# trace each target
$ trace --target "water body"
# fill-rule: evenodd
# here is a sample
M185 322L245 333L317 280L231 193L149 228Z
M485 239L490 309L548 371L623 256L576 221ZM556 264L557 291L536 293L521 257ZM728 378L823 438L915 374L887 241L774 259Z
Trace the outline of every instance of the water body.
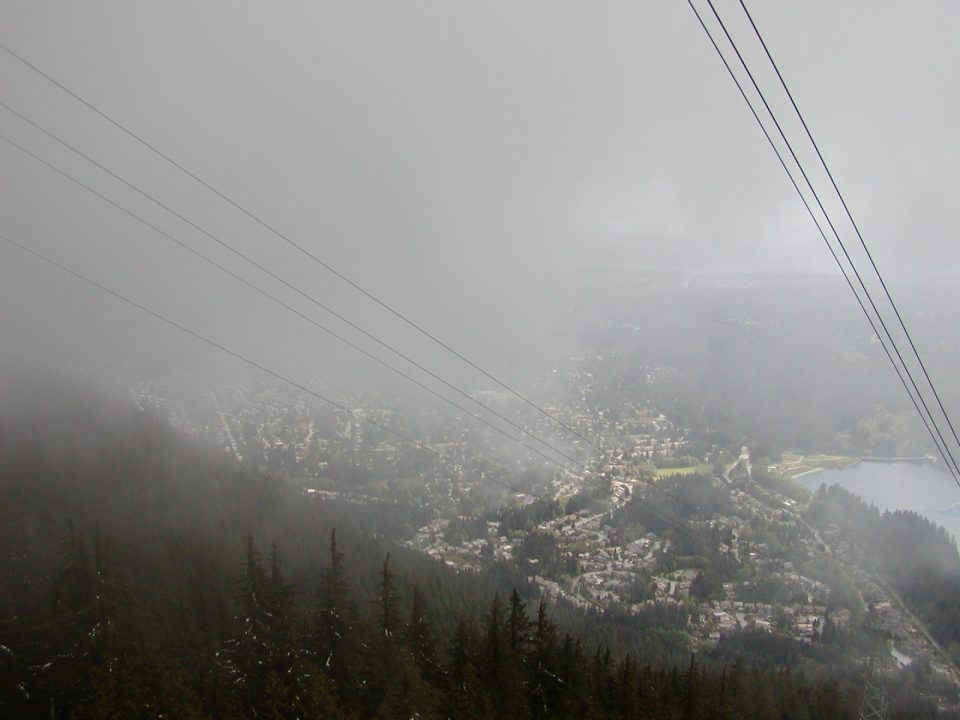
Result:
M815 492L823 482L828 485L836 484L885 510L913 510L942 526L956 539L960 537L960 491L950 475L942 467L931 464L863 462L841 470L828 470L800 477L796 482Z

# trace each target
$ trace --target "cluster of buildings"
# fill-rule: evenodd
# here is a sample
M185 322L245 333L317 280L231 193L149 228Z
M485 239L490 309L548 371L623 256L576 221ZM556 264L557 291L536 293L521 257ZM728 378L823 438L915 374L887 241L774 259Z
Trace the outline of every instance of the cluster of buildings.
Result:
M530 579L548 597L587 608L625 607L637 612L652 604L683 605L689 612L689 632L694 640L708 642L741 630L776 632L806 644L818 641L829 621L837 629L851 625L855 610L833 603L831 585L800 570L833 553L827 541L802 518L803 504L769 487L753 489L748 474L712 480L727 489L735 512L688 519L691 530L721 538L715 549L738 566L749 566L752 580L724 581L718 597L700 598L695 591L696 578L708 567L665 567L664 559L674 549L671 537L650 532L625 540L614 524L614 512L656 479L615 476L604 510L583 509L540 522L528 531L552 535L559 551L575 558L577 572L565 577L543 573L536 563L518 556L523 537L499 535L500 525L489 520L484 536L452 540L445 531L451 520L438 518L421 529L406 545L461 571L477 571L495 560L510 560L526 567ZM757 598L756 585L762 580L784 592L778 603L772 598ZM777 540L789 541L789 556Z
M676 549L677 534L643 531L626 535L614 518L616 512L661 479L649 470L652 461L678 456L686 446L686 432L662 414L626 403L614 417L597 416L587 398L595 379L587 372L574 378L574 400L558 411L568 424L605 447L615 448L604 459L607 496L578 509L509 533L489 514L481 528L476 517L490 508L473 509L469 534L451 532L451 522L463 525L462 502L476 483L425 478L425 491L438 515L415 533L405 545L463 572L476 572L499 560L517 563L546 596L586 608L620 607L639 612L653 604L681 606L688 611L690 639L704 644L744 630L780 633L803 643L817 642L828 625L841 629L860 621L859 609L838 606L831 586L810 569L826 558L846 568L851 583L862 596L870 624L893 639L903 662L922 657L947 674L952 672L914 618L860 566L853 547L830 528L814 529L804 519L805 504L754 478L746 450L726 472L710 481L728 493L733 510L685 517L689 531L714 538L715 557L724 557L735 567L750 569L740 578L727 578L705 596L697 584L710 569L702 556L681 556ZM163 413L183 431L209 438L239 460L309 479L328 475L332 457L359 458L384 472L398 462L402 451L394 440L379 436L357 417L388 418L391 411L366 405L354 415L319 409L307 400L282 393L268 383L250 383L180 398L168 388L147 384L137 393L141 406ZM464 451L465 427L454 425L437 430L431 446L483 456L488 450L483 434L470 435L473 446ZM549 490L559 507L584 489L585 479L571 474L554 475ZM530 532L550 537L550 549L564 562L552 564L528 553L523 542ZM759 579L787 591L777 602L755 591ZM313 486L309 491L319 498L344 499L343 488ZM357 502L375 502L378 496L353 493ZM518 496L513 500L521 506L534 502L533 496ZM587 460L587 447L575 448Z

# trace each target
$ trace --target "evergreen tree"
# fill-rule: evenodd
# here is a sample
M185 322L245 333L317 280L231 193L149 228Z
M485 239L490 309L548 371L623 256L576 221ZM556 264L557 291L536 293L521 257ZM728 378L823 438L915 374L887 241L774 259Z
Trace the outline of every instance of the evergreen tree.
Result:
M143 718L180 717L191 720L203 717L201 704L180 662L165 650L144 609L133 600L127 583L110 556L108 544L96 531L92 556L88 555L83 544L69 534L64 561L58 573L55 606L60 610L75 608L61 618L55 618L45 626L60 638L49 637L42 650L49 659L40 666L39 687L48 690L53 687L57 695L50 694L49 715L86 720L97 718Z
M538 608L537 618L533 635L533 647L531 667L532 675L530 696L531 700L531 713L535 718L549 717L553 709L559 706L559 679L557 673L556 643L555 630L547 615L547 605L545 600L541 599Z
M460 689L453 692L449 695L444 706L445 710L444 714L452 720L493 720L494 712L490 697L486 691L472 663L465 668L463 679L463 684Z
M13 717L25 712L25 706L28 698L23 694L29 682L28 673L19 645L16 641L13 629L14 624L9 612L5 610L0 615L0 716L9 716Z
M102 663L91 669L80 701L76 709L70 716L73 720L102 720L106 718L149 720L174 717L186 720L203 720L207 717L186 673L178 661L169 657L150 642L146 647L142 644L128 648L112 661Z
M721 675L718 686L716 701L716 715L719 720L728 720L731 716L730 700L727 685L727 670L725 666L721 671Z
M226 674L240 701L244 713L250 716L257 716L264 708L266 674L272 669L279 655L277 618L272 615L271 588L270 580L252 536L248 534L245 549L245 559L236 598L239 613L234 619L234 633L226 642L222 658Z
M620 664L616 691L618 714L624 720L632 719L637 715L639 704L639 690L636 664L631 656L627 655Z
M488 687L492 692L496 686L505 663L506 648L503 636L503 608L499 593L496 593L491 604L486 625L486 634L484 640L484 654L482 667Z
M493 710L485 686L478 673L476 663L477 649L473 631L466 617L461 614L450 650L450 684L445 704L445 714L454 720L487 720L493 717Z
M350 591L345 579L344 557L338 548L335 529L331 531L330 546L330 559L322 577L318 604L313 623L313 643L318 665L331 676L342 698L346 700L352 695L357 666L356 659L357 645L351 620Z
M379 629L383 636L388 638L393 636L399 623L397 609L397 602L394 576L389 566L391 553L387 553L382 568L379 592Z
M586 675L586 659L580 639L575 640L567 633L562 644L560 658L560 674L561 692L558 713L559 717L572 717L577 718L585 716L589 700L589 692Z
M301 502L272 479L220 465L168 440L152 425L145 434L125 417L122 443L82 436L83 451L45 447L42 437L31 449L4 428L0 452L0 664L0 716L28 720L65 720L182 718L196 720L411 718L600 718L734 720L805 720L856 716L863 678L839 672L830 681L767 668L791 653L813 668L822 654L844 660L861 649L853 631L837 631L836 643L800 648L784 637L738 638L748 653L770 646L755 669L741 660L712 671L696 655L688 667L671 670L650 651L651 667L602 646L587 651L572 634L559 643L544 602L531 624L519 592L510 593L509 604L496 595L481 615L451 615L472 604L466 593L486 592L483 578L456 577L424 561L410 578L394 577L395 564L369 539L356 555L372 589L360 595L346 585L343 556L333 532L307 629L302 628L298 595L285 577L277 547L263 560L251 538L235 545L217 541L241 528L262 526L268 535L302 539L297 565L305 563L334 521L345 522L351 507ZM880 513L824 490L820 504L838 505L837 525L872 547L893 547L897 551L873 561L901 583L917 568L916 587L904 588L934 618L957 616L955 579L948 573L960 563L953 542L914 516ZM663 647L662 626L685 628L686 615L656 610L625 622L614 612L592 617L565 608L558 616L567 628L581 622L583 635L601 641L628 627L654 627L641 638L648 648ZM930 668L918 660L904 678L890 677L891 706L897 719L936 718L939 699L923 682ZM419 590L415 589L408 624L399 625L397 588L439 578L444 582L430 618L438 629L456 625L441 662ZM68 533L58 555L49 529L76 511L89 526L100 516L122 554L113 555L102 536ZM957 634L960 624L943 621L934 624L937 633ZM930 562L915 563L921 545L931 545ZM664 552L678 557L682 543L676 540ZM360 605L369 607L365 624L357 620ZM708 598L710 574L705 572L700 583Z
M472 640L465 615L461 614L450 650L451 681L453 692L460 692L466 689L466 679L468 668L474 665L472 654Z
M304 669L304 679L306 687L302 700L300 711L296 716L309 720L352 720L356 715L346 709L341 702L337 691L328 675L312 665L306 665Z
M484 673L488 692L492 700L495 718L523 719L528 716L528 707L520 673L519 660L510 647L510 624L504 620L504 610L499 594L496 594L488 614L484 653Z
M510 597L510 610L507 623L509 646L511 652L515 658L522 659L526 651L529 640L530 621L526 613L526 603L522 602L519 594L514 587Z
M420 683L419 672L415 666L411 670L405 666L412 663L412 658L408 657L400 639L394 635L399 625L394 575L390 568L390 553L385 558L379 574L374 631L363 653L363 685L362 700L367 715L382 714L388 693L392 692L396 703L409 701L410 688Z
M309 674L307 670L307 659L301 643L299 617L297 612L295 588L285 580L282 570L281 556L275 543L271 549L270 570L265 601L271 621L270 628L273 653L270 671L276 675L277 682L270 692L277 702L283 697L281 705L284 717L302 717L305 698L309 691Z
M34 642L27 652L31 667L35 668L33 693L48 698L52 716L66 716L79 700L82 689L87 686L93 669L105 663L114 662L119 653L119 636L122 612L128 611L126 586L113 565L107 546L97 529L92 555L81 539L75 537L71 524L62 551L62 559L53 579L52 602L48 612L40 616Z
M379 720L407 720L411 718L420 718L430 720L440 717L441 695L425 681L409 653L396 653L396 661L390 673L386 688L375 716Z
M700 697L699 676L698 667L695 654L691 654L690 662L685 679L686 688L683 715L683 720L697 720L700 716Z
M750 687L749 702L750 714L746 715L754 720L776 720L777 714L772 689L772 684L762 671L755 667L750 674ZM830 715L817 713L817 717L829 720Z
M410 619L405 630L405 641L415 663L423 677L435 687L442 687L444 680L437 656L436 643L432 629L426 615L419 586L414 585Z
M264 698L261 712L256 714L255 717L261 717L265 720L284 720L286 708L288 704L287 689L274 670L270 670L267 674L264 684Z

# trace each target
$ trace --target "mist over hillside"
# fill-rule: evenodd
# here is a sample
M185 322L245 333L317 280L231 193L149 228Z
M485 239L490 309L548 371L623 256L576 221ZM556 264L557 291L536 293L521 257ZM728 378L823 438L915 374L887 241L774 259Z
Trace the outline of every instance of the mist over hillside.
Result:
M484 348L473 358L532 397L548 402L571 391L563 379L583 370L597 375L597 381L623 400L652 403L688 425L707 419L733 441L763 441L784 448L893 456L936 453L897 376L842 280L833 276L693 273L662 269L587 267L568 279L565 303L540 308L534 316L485 326ZM112 343L77 328L56 342L72 345L70 355L17 342L4 350L9 365L50 365L88 384L124 396L132 386L167 379L192 388L186 395L198 397L227 378L256 381L262 373L193 343L192 352L182 356L183 337L168 351L154 339L162 327L145 317L143 331L128 338L124 355L111 352ZM317 356L304 335L291 346L284 341L266 346L272 367L337 399L372 390L409 409L440 407L423 389L335 343ZM953 310L960 298L952 280L899 282L904 311L947 407L960 398L960 387L950 370L960 351ZM498 389L490 380L461 366L454 373L430 354L413 356L472 393ZM870 428L885 425L874 438ZM486 357L495 347L506 351Z
M894 456L936 452L878 341L840 277L807 275L733 275L697 274L666 270L609 268L597 273L570 315L570 326L581 328L585 351L596 356L595 371L606 373L605 383L627 387L684 420L713 418L712 424L735 440L761 440L785 448ZM896 288L905 299L904 310L947 407L960 399L960 386L949 369L956 361L960 342L954 321L957 293L954 281L906 281ZM871 417L893 425L887 437L866 437ZM666 370L653 383L645 376L656 367Z
M122 401L110 401L69 381L37 370L3 374L4 403L0 428L0 577L0 708L11 717L102 717L134 701L180 717L258 717L275 709L283 717L396 717L414 710L426 717L559 717L594 712L654 717L696 703L722 719L758 707L771 715L800 707L813 718L854 711L862 671L845 669L844 657L862 642L842 632L807 650L765 636L737 635L691 660L685 632L693 606L600 613L540 595L517 565L501 562L478 574L460 573L394 544L417 509L399 503L359 505L305 494L302 486L244 467L206 446L179 438L164 422ZM896 717L936 716L921 674L889 681ZM674 489L708 512L722 511L721 502L697 495L696 484L682 483ZM499 517L508 524L537 508L519 505ZM672 532L648 519L651 530ZM779 664L803 667L799 675Z
M813 720L856 717L932 720L960 719L960 545L949 530L958 528L960 361L960 213L958 4L934 0L901 3L605 2L245 4L43 3L9 0L0 21L0 668L0 716L26 719L367 720Z

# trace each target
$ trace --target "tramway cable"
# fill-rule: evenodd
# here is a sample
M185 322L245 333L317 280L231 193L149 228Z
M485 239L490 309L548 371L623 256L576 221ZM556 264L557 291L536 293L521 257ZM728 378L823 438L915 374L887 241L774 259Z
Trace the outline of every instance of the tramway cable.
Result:
M326 327L242 277L113 200L0 133L0 139L6 142L38 162L91 193L162 236L260 294L382 365L419 386L445 402L466 413L551 463L566 471L568 469L557 461L545 455L468 410L457 405L447 398L428 387ZM709 546L709 542L701 537L674 517L669 517L663 510L640 498L635 498L653 513L665 521L667 525L688 536L692 536L703 544ZM136 187L76 149L45 130L1 101L0 105L75 152L82 157L133 189L139 191ZM89 279L5 237L3 239L85 281ZM647 485L655 491L672 499L682 507L689 510L689 505L654 481ZM517 494L527 494L494 478L489 478L493 482L506 488ZM588 469L586 465L557 451L583 471ZM120 298L118 294L90 280L94 286ZM261 368L277 377L281 377L267 368ZM609 456L609 451L601 451L604 457ZM448 458L441 456L447 462L456 462ZM377 423L368 421L378 427L385 427ZM533 496L542 501L546 501L543 497ZM156 203L165 209L169 209L161 203ZM185 217L180 219L192 225ZM180 217L175 211L169 210L173 214ZM150 196L140 192L146 197L152 200ZM201 227L196 229L205 232Z
M345 412L355 419L376 427L433 455L455 467L465 467L464 464L450 458L427 444L354 411L344 404L319 393L313 389L235 351L133 300L47 256L1 233L0 239L26 253L121 301L263 372ZM516 494L527 494L508 484L495 478L484 477Z
M887 342L874 321L842 263L828 239L816 216L757 112L742 86L697 10L689 0L688 1L698 20L752 114L815 225L828 250L838 266L848 286L853 294L905 389L948 470L960 486L960 481L955 462L951 465L952 456L941 431L931 428L930 422L936 423L931 414L929 421L914 396L914 392L904 377L904 372L909 375L909 368L904 364L902 371L887 346Z
M843 194L840 190L826 161L777 64L743 0L738 0L777 76L818 157L831 184L859 240L862 247L906 338L945 419L956 443L960 446L960 438L932 381L911 335L908 330L900 312L854 218Z
M0 43L0 48L15 58L207 189L420 333L603 455L608 456L609 452L509 385L500 380L465 356L325 262L122 125L16 53ZM425 444L355 412L335 401L145 307L45 256L0 234L8 243L100 290L264 372L346 412L350 415L455 465L461 465ZM410 363L525 433L584 470L586 466L451 385L415 361L394 350L337 313L314 300L273 273L227 245L182 215L43 128L5 103L0 102L4 108L205 235L360 332L399 355ZM312 319L198 252L22 147L3 137L10 144L161 234L264 296L445 401L563 469L563 465L539 452L473 413L458 405L318 323ZM641 497L633 496L634 500L648 509L652 515L661 517L668 526L713 550L713 545L685 523ZM675 500L682 507L689 510L687 504L654 481L648 487ZM516 494L523 494L518 489L495 478L488 479Z
M380 429L431 454L455 467L468 467L424 443L352 410L344 404L319 393L311 388L233 350L228 347L157 312L41 253L0 232L0 239L12 246L96 289L189 335L217 349L238 360L345 412L355 419ZM708 547L712 547L708 541L667 513L646 501L636 498L642 504L676 530L703 543ZM542 502L549 502L548 498L522 491L511 485L493 477L483 477L518 495L528 495Z
M494 409L483 404L416 361L384 342L335 311L294 286L275 273L192 222L64 141L50 133L0 101L1 105L90 162L213 240L223 247L364 335L368 337L474 403L493 414L580 468L586 467L574 458L559 450ZM125 213L196 256L252 288L272 301L282 306L377 362L481 422L551 462L555 461L478 415L455 403L412 377L389 364L259 288L198 251L69 174L4 135L0 132L0 139L74 183Z
M891 334L888 331L886 340L868 310L817 218L775 143L764 125L752 103L692 1L688 0L689 5L747 105L789 179L851 290L902 384L953 479L960 486L960 470L945 438L902 357ZM878 319L885 328L882 319L866 288L861 281L864 293L874 308ZM899 366L887 345L887 341L892 346L903 367ZM856 274L856 269L851 260L851 266Z
M308 251L303 247L199 177L146 141L97 108L16 53L0 43L0 48L52 83L135 140L212 192L229 204L290 245L358 291L455 356L569 432L582 440L604 456L609 455L602 448L546 410L491 374L389 305ZM563 453L523 428L454 387L415 361L381 342L342 316L314 300L273 273L227 245L185 217L75 148L43 128L8 105L0 100L0 105L37 129L73 151L102 170L196 229L233 252L259 269L313 302L339 319L397 354L401 357L438 380L527 434L583 469L587 469L585 465ZM289 310L295 313L380 363L385 364L379 359L341 337L279 300L262 291L254 285L205 257L199 255L209 262ZM487 422L473 413L454 404L454 406L498 431L549 461L562 467L560 463L546 456L506 433L501 429ZM131 215L122 207L44 161L6 138L2 138L25 152L54 170L77 183ZM113 292L46 258L16 243L12 243L19 247L87 282L125 301L126 299ZM684 508L688 507L684 502L655 482L651 482L647 486L672 498ZM131 301L127 302L195 336L201 337L186 328L166 319ZM386 364L391 369L449 403L453 403L416 380ZM296 384L268 369L250 362L257 367L283 380ZM691 531L679 525L674 521L669 524L685 534L690 535ZM635 499L656 514L655 506L639 498ZM164 233L154 226L146 223L150 227L183 246L180 242ZM491 478L495 482L515 492L519 491L496 480ZM388 428L372 421L366 421L396 434ZM432 448L428 448L414 440L403 437L435 453ZM217 347L237 357L232 351L212 343ZM694 533L697 539L709 546L708 542ZM307 391L321 399L333 402L312 392ZM145 223L140 217L132 216ZM184 246L196 255L188 246ZM346 407L340 406L352 413ZM9 242L13 242L4 237Z
M857 267L826 209L787 137L749 67L723 21L716 10L712 0L706 0L713 13L772 120L825 218L845 257L850 265L884 332L906 372L911 384L936 431L956 471L955 480L960 488L960 468L938 423L930 409L892 334L889 329ZM928 383L939 403L939 397L927 374ZM895 313L897 307L893 306Z
M600 447L585 436L561 420L553 414L483 368L396 309L321 259L294 240L197 175L75 92L5 45L0 42L0 49L73 98L134 140L195 181L305 256L432 341L552 421L599 452Z
M565 454L501 413L474 398L412 358L394 348L346 318L341 314L302 291L227 243L164 203L81 151L77 148L2 101L1 106L25 122L97 167L128 187L203 234L226 249L280 282L314 304L432 377L478 406L485 410L574 463L579 462Z
M955 460L947 442L926 401L906 363L896 342L847 248L822 202L807 173L794 150L782 127L739 49L716 10L712 0L706 0L709 6L768 113L791 155L842 251L892 347L898 358L906 371L909 380L935 428L938 435L947 449L955 470L960 476L960 467ZM959 488L960 486L960 477L955 476Z

